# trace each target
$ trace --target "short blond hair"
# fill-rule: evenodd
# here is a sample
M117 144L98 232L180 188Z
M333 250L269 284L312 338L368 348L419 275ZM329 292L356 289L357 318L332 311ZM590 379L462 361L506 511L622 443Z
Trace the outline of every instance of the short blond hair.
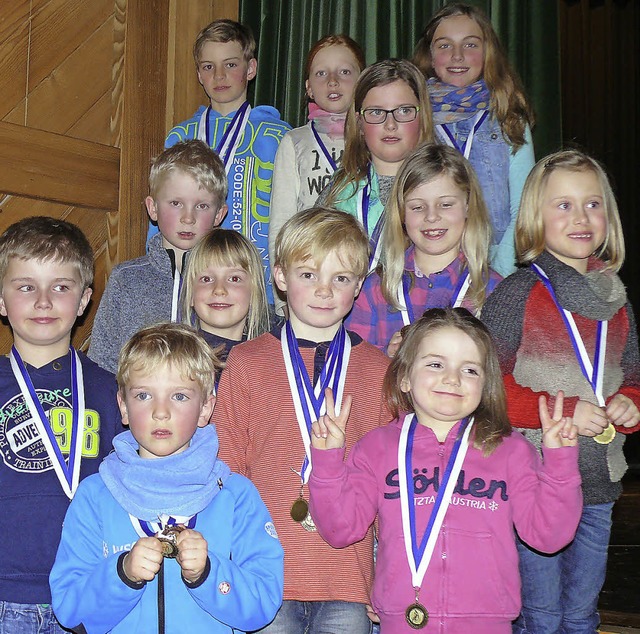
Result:
M176 369L185 377L196 382L202 391L203 402L213 393L215 382L215 373L222 368L222 363L207 342L192 328L184 324L168 323L161 323L143 328L133 335L120 351L116 377L119 390L123 393L130 380L131 371L138 371L149 375L158 373L168 366Z
M592 171L596 176L603 193L603 203L607 221L607 232L604 242L595 255L605 263L605 268L617 272L622 266L625 256L624 237L617 203L604 168L597 160L578 150L563 150L543 158L534 166L524 185L515 231L516 253L517 261L522 264L529 264L545 250L544 225L541 211L547 183L551 174L558 170L566 170L572 172Z
M313 207L296 214L285 223L276 239L274 265L286 270L296 262L312 259L318 264L331 253L340 250L348 259L348 263L356 275L362 279L366 276L369 265L369 240L360 222L345 212L323 207Z
M229 19L219 19L213 21L198 33L193 49L193 54L196 66L198 66L203 47L209 42L218 42L222 43L233 42L237 42L242 48L245 61L247 62L256 57L257 48L255 39L252 31L250 27Z
M94 255L90 243L84 234L76 225L60 219L43 216L26 217L9 226L0 237L0 286L12 258L42 262L52 261L63 264L71 264L76 267L84 290L92 284L94 273Z
M152 161L149 179L150 196L156 198L162 185L169 176L177 171L186 174L192 177L199 187L212 194L221 206L225 203L228 189L228 181L224 165L218 155L202 141L194 139L179 142L171 147L166 149Z
M237 231L219 228L215 228L204 236L200 242L191 250L186 268L182 277L181 302L183 322L200 329L200 320L193 307L193 296L198 275L209 266L239 267L248 273L251 283L251 298L245 328L247 339L251 339L268 331L270 321L262 261L259 252L249 240Z

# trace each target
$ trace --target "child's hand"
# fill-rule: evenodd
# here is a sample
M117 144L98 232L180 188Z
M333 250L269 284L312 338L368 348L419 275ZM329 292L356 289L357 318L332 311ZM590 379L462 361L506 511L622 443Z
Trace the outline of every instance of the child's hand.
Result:
M374 610L372 606L367 604L366 606L366 610L368 618L374 623L380 623L380 619L378 615Z
M545 447L551 448L555 448L567 446L575 446L577 443L578 430L571 418L562 417L564 396L563 392L559 391L554 405L553 418L549 416L547 401L545 396L539 396L539 413L542 431L542 440Z
M576 405L573 416L573 423L577 426L579 435L592 437L601 434L610 422L604 409L594 404L587 401L579 400Z
M345 443L345 433L346 425L350 411L352 401L352 397L349 395L344 398L341 410L340 415L336 416L335 411L335 405L332 390L328 387L325 392L326 406L327 413L312 424L311 443L314 448L323 450L327 449L342 448Z
M123 570L128 579L135 583L139 583L143 581L152 581L159 570L163 559L162 550L162 546L159 540L154 537L143 537L136 542L131 550L125 557L123 561Z
M617 393L610 401L606 408L606 415L611 423L617 425L630 428L636 426L640 420L640 412L632 400L623 394Z
M397 352L398 349L402 341L402 330L399 330L395 333L394 333L389 342L387 349L387 357L393 358Z
M185 529L177 535L177 540L178 554L176 559L182 570L182 575L184 579L190 583L194 583L200 578L204 571L206 566L208 555L208 545L202 534L197 531L190 529Z

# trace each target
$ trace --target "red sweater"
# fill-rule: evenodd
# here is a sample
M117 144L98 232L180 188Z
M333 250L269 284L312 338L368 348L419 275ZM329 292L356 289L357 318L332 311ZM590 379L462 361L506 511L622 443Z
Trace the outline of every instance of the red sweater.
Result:
M235 471L245 475L253 481L271 514L285 552L285 600L316 601L338 600L367 603L372 582L373 564L371 531L357 544L338 550L328 546L316 532L310 533L290 518L291 504L299 497L301 480L294 471L299 471L305 455L278 336L269 333L233 348L221 377L213 418L220 440L220 457ZM343 395L354 396L346 432L347 451L367 432L389 421L391 417L382 403L382 382L389 361L379 350L352 334L352 348ZM315 348L299 341L300 352L309 374L312 378ZM307 486L304 497L308 500Z

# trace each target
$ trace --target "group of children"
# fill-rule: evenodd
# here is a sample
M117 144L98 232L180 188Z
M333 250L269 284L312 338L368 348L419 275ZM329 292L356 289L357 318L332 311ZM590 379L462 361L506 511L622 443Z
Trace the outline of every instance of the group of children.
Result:
M261 632L265 634L368 633L378 620L383 634L413 631L467 634L594 632L598 624L597 599L604 580L612 507L622 488L624 435L640 428L640 360L635 320L617 273L624 259L624 241L615 199L601 165L578 151L557 152L534 165L530 128L534 117L487 17L472 6L452 4L439 11L425 28L413 61L387 60L366 67L361 49L349 36L326 36L314 45L306 62L309 124L292 131L274 108L247 104L247 84L256 75L255 42L247 27L221 19L202 30L193 46L197 75L211 103L168 133L165 151L152 163L147 211L152 222L146 255L113 268L96 316L88 357L70 347L71 330L92 296L93 255L84 235L68 222L40 217L21 220L0 235L0 311L12 328L14 344L9 358L0 359L2 391L0 496L19 533L0 559L0 632Z

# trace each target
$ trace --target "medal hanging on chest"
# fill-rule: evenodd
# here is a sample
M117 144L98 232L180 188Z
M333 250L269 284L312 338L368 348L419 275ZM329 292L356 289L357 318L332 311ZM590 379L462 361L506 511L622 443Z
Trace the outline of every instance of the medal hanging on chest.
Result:
M605 409L606 403L603 393L604 370L607 341L608 321L598 321L593 363L591 362L584 343L571 312L563 308L560 304L548 277L542 268L534 263L532 268L546 288L551 296L562 318L576 357L582 373L591 386L599 406ZM608 426L599 434L592 439L599 444L608 444L612 442L616 435L615 427L609 422Z
M160 516L158 522L150 522L138 519L130 514L130 519L135 530L142 537L146 536L155 537L161 542L163 558L175 559L179 551L177 541L178 535L183 531L187 529L191 529L195 527L197 518L197 514L191 517L176 517L165 515Z
M430 561L433 554L438 536L469 446L469 436L473 423L473 418L463 420L460 425L458 435L447 463L429 519L422 538L419 543L416 526L413 475L413 451L414 437L418 422L415 414L408 414L403 421L398 449L398 471L401 515L405 549L416 600L406 608L405 617L407 624L414 629L422 629L427 625L429 616L426 607L420 603L419 594Z
M312 386L311 380L304 364L291 324L287 321L281 330L281 344L284 361L305 455L299 474L301 482L299 497L293 502L290 512L291 518L309 532L315 531L316 527L310 515L308 503L303 496L304 485L308 480L312 469L310 452L311 440L311 424L326 412L325 389L331 388L335 398L335 410L339 413L341 405L351 349L351 343L345 328L341 325L329 347L324 365L315 386Z
M224 133L215 150L223 162L227 175L229 174L238 147L243 137L244 131L248 121L251 110L248 100L239 107ZM213 147L213 141L212 134L210 130L210 114L212 110L209 105L202 114L199 122L198 131L198 139L206 143L209 147Z
M32 420L36 427L63 490L69 499L73 498L79 482L84 432L85 410L85 399L82 367L77 352L70 347L71 383L72 390L71 429L65 429L65 433L70 437L68 461L65 461L48 418L40 402L35 388L17 349L13 346L9 357L12 370L20 389Z

